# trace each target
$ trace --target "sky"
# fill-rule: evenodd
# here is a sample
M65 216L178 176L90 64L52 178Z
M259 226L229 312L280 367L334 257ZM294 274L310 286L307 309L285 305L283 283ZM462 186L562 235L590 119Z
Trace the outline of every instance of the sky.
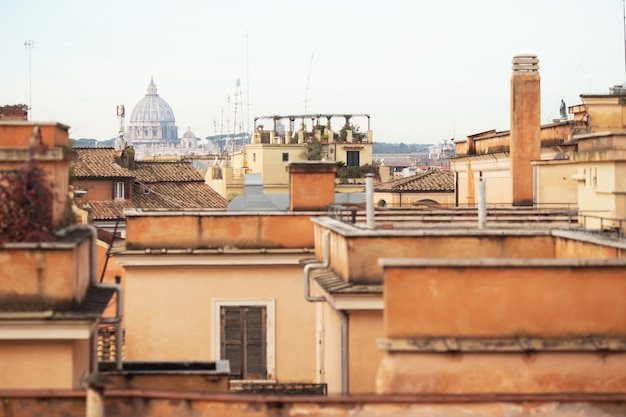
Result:
M626 82L625 55L624 0L386 0L319 0L315 1L243 0L175 0L89 1L79 0L0 0L0 105L24 103L31 106L30 120L58 122L70 126L70 137L106 140L115 137L119 129L116 107L125 105L127 122L153 76L159 94L173 109L180 136L189 128L199 137L254 130L253 117L296 114L369 114L375 142L438 143L492 129L509 130L511 59L518 54L536 54L540 60L542 124L558 118L561 99L569 106L581 103L580 94L608 93L609 87ZM367 130L366 118L352 118L362 131ZM333 119L333 131L341 129L342 119ZM32 48L24 47L27 40L32 42Z

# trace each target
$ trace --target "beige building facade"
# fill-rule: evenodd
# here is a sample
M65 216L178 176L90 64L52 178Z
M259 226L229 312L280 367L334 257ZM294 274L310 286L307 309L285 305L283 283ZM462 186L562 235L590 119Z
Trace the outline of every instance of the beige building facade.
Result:
M252 143L232 153L226 162L208 167L205 178L205 182L229 201L243 193L244 177L249 173L262 175L264 193L287 193L289 185L289 175L286 169L288 162L308 161L309 143L319 143L319 158L325 161L331 161L348 166L358 167L372 164L373 133L370 127L370 115L290 115L286 116L255 117L255 126L258 120L270 119L273 125L271 129L266 129L260 124L252 137ZM334 118L341 118L349 128L343 137L332 129L330 121ZM352 131L357 127L350 122L353 117L365 118L367 122L367 132ZM300 130L295 130L296 119L303 121ZM338 187L338 192L346 192L344 185ZM282 123L285 119L289 125L286 131ZM308 123L314 124L309 129L305 127Z

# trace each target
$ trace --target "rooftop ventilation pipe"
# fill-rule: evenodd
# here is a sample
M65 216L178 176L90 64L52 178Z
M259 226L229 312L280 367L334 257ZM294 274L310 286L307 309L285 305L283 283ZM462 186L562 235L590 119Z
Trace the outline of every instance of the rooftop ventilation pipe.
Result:
M329 268L330 262L330 231L326 230L323 235L323 262L313 262L305 265L304 272L304 296L307 301L312 302L318 302L327 301L326 297L322 296L312 296L310 293L310 281L312 271ZM345 311L336 309L329 302L329 304L338 315L341 321L341 378L342 394L346 395L349 394L349 368L348 339L348 317Z
M375 229L374 209L373 194L373 180L374 176L371 172L365 175L366 179L366 224L367 228L371 229Z
M481 229L485 228L486 224L487 211L486 210L486 185L483 179L482 175L482 171L479 171L478 194L478 228Z

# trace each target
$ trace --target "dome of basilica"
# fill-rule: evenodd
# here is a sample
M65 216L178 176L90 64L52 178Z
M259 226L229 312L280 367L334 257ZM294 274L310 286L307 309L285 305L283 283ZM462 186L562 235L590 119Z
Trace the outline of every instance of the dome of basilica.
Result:
M189 126L187 131L183 134L183 139L197 139L196 135L192 132L190 126Z
M175 125L175 118L172 109L168 103L158 95L156 85L151 77L145 97L140 100L135 106L131 114L127 131L129 140L134 144L147 144L176 143L179 141L177 128Z
M147 92L144 98L137 103L134 108L131 115L130 121L175 121L173 112L169 104L162 98L158 95L156 86L152 78L149 85L148 84Z

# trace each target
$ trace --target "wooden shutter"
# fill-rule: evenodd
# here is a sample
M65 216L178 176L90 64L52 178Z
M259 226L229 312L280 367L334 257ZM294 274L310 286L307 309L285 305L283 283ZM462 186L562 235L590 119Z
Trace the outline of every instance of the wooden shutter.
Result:
M221 359L229 360L232 379L267 379L266 361L266 308L261 306L230 306L221 308Z
M242 334L243 310L239 307L221 307L221 358L230 361L230 372L232 378L239 379L243 379L243 353Z
M244 317L245 323L245 335L244 339L245 345L245 379L267 379L266 364L266 311L265 307L247 307Z

